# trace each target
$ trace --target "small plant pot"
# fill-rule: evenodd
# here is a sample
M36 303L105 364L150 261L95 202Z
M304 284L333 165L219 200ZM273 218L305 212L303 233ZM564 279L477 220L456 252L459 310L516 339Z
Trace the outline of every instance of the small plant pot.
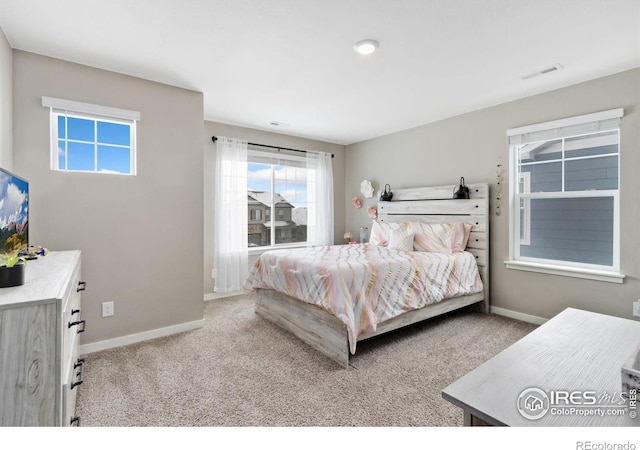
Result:
M11 267L1 266L0 269L0 288L19 286L24 284L25 280L25 264L17 264Z

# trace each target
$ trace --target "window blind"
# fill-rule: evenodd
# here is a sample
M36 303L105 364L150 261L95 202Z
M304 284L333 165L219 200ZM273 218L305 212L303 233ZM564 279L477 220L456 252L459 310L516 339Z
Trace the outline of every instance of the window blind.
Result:
M551 140L556 139L618 129L620 120L623 115L623 108L618 108L612 110L604 111L575 117L525 126L506 130L510 145L514 145Z
M282 155L275 153L260 151L256 151L248 150L248 162L262 164L266 164L270 165L295 167L306 168L306 157L302 156L286 155Z

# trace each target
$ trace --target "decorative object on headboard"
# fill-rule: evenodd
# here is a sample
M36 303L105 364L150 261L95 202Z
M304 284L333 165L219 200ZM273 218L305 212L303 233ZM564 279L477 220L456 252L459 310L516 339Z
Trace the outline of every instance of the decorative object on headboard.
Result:
M351 201L352 205L357 209L361 208L361 202L359 198L357 197L353 197Z
M345 232L343 237L344 237L345 244L347 244L351 242L352 236L351 232L347 231L348 232Z
M386 183L384 191L381 193L380 197L380 201L391 201L393 197L393 193L391 192L390 185Z
M361 183L361 192L365 198L369 198L373 197L374 189L370 181L369 181L365 179Z
M464 181L464 177L460 177L460 184L457 189L453 194L453 198L456 199L469 199L470 197L469 188L465 185Z
M503 158L499 157L496 172L496 215L499 216L501 215L502 195L502 186L504 169L502 163L502 159Z
M368 214L369 218L374 219L377 217L377 211L375 207L371 206L369 206L367 212L368 210Z

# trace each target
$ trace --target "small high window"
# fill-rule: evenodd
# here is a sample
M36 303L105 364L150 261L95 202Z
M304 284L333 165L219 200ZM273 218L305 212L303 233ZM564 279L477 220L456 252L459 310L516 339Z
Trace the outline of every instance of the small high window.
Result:
M136 175L136 122L141 117L137 112L46 97L42 97L42 105L50 108L51 124L51 170Z

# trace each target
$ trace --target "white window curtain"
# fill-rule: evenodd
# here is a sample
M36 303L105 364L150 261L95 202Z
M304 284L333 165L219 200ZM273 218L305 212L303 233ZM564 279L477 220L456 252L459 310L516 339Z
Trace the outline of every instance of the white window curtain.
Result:
M320 245L322 246L334 244L334 202L332 161L331 154L323 152L319 152L307 151L306 159L308 172L307 189L308 202L309 206L308 210L307 227L307 241L308 245Z
M225 293L238 291L242 291L242 285L248 274L248 247L247 243L248 229L247 190L247 142L218 136L216 154L216 186L215 191L214 250L215 292Z

